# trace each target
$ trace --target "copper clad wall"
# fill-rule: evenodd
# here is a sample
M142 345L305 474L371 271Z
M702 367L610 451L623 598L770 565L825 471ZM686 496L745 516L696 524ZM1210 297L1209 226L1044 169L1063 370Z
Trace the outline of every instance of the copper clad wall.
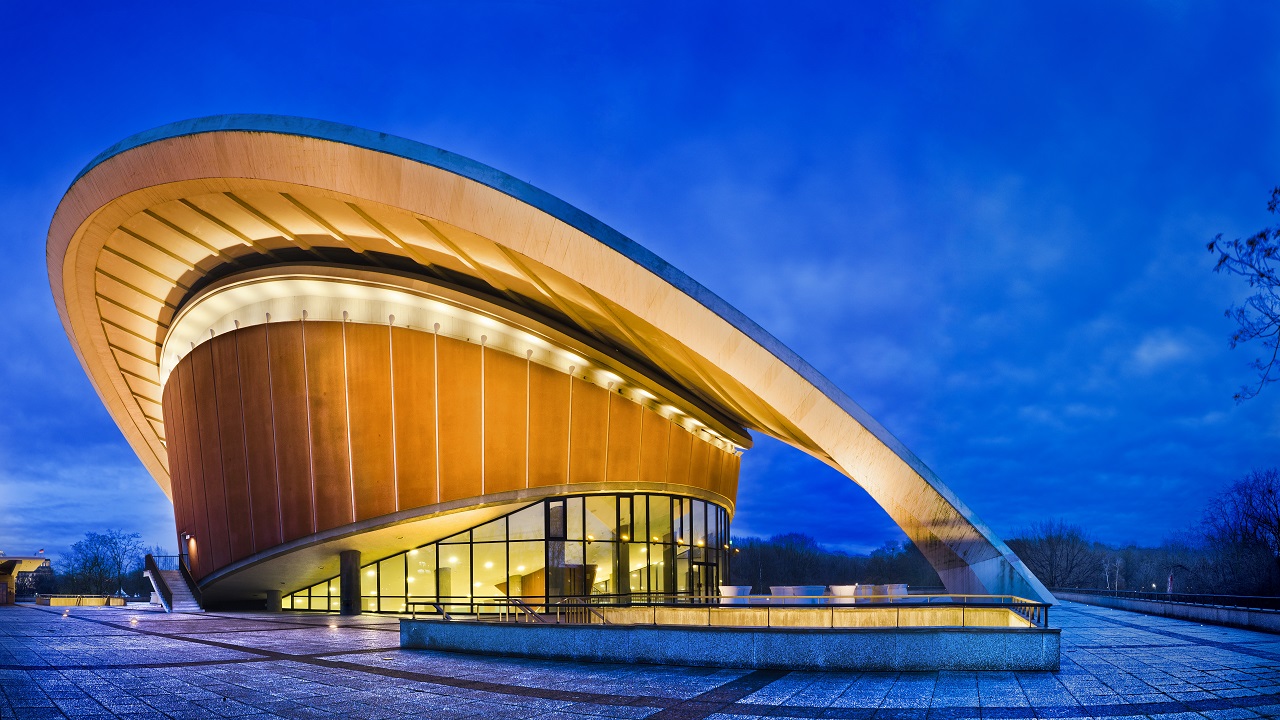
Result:
M276 545L346 524L437 503L529 488L608 482L624 491L638 482L689 486L734 499L740 458L698 438L649 409L592 384L518 357L447 337L402 328L334 322L288 321L250 327L223 334L199 345L177 364L162 393L178 532L190 534L193 571L198 578Z

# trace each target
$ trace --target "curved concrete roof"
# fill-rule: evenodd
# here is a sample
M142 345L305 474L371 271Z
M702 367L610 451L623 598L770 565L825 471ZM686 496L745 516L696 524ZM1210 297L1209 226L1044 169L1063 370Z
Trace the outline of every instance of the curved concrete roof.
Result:
M425 144L325 121L262 115L227 115L179 122L132 136L103 152L79 174L54 215L47 247L51 284L60 314L87 371L112 414L160 485L167 489L162 419L158 410L158 374L150 375L168 323L186 298L229 268L283 261L300 252L337 262L380 265L389 257L402 258L424 274L467 283L587 334L618 356L645 363L699 400L726 431L737 425L772 435L820 458L863 486L923 550L952 592L991 592L1052 601L1052 596L999 539L915 455L834 384L741 312L648 250L577 208L493 168Z

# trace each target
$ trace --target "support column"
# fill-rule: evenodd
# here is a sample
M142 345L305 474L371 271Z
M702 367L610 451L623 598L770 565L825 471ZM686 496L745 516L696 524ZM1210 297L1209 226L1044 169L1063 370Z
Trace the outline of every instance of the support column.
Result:
M280 612L282 607L282 593L278 590L266 590L266 612Z
M361 579L360 575L361 553L356 550L348 550L340 552L340 615L361 615L361 598L360 593Z

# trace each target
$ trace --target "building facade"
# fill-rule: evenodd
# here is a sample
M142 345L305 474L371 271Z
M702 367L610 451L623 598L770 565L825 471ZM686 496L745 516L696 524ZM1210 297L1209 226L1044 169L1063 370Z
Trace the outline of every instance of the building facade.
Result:
M396 612L417 599L519 598L534 605L586 594L711 594L725 580L739 466L754 431L769 434L820 458L866 488L919 546L950 590L1052 598L1020 562L915 456L820 374L741 314L656 256L579 210L498 171L429 146L330 123L269 116L226 116L177 123L127 139L96 158L73 182L52 221L48 249L51 284L65 326L90 378L144 464L172 499L184 553L208 605L282 596L288 608L329 609L344 558L360 564L360 608Z

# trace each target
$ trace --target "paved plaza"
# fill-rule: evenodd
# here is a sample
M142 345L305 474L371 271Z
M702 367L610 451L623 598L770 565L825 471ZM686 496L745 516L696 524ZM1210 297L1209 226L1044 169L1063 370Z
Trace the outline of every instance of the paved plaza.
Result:
M168 615L145 608L71 608L0 607L0 718L586 718L855 718L859 719L1157 717L1170 719L1280 717L1280 636L1196 624L1065 602L1050 613L1054 626L1062 628L1062 670L1057 673L816 673L550 662L398 649L398 620L382 616L345 617L304 613Z

